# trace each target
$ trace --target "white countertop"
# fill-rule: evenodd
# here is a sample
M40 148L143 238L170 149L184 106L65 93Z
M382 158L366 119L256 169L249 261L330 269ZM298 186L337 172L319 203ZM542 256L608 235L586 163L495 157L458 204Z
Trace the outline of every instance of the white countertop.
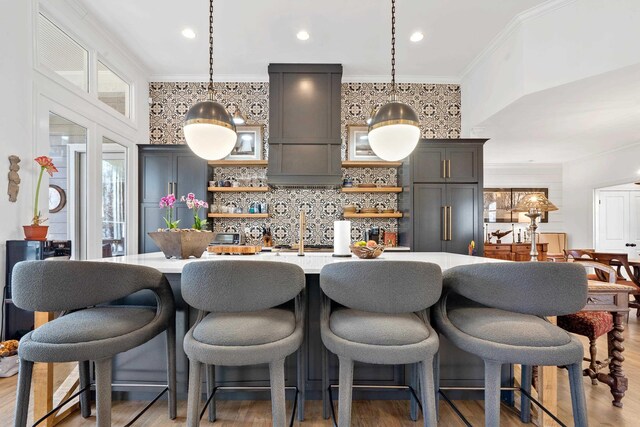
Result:
M330 253L306 253L304 257L300 257L294 252L274 254L265 252L254 255L213 255L206 253L199 259L193 258L185 260L173 259L166 259L161 252L100 259L99 261L148 266L168 274L180 274L187 263L211 260L221 261L230 260L257 261L272 261L292 263L301 266L306 274L319 274L323 266L331 263L348 261L367 262L378 262L386 260L399 260L431 262L439 265L443 271L455 266L473 264L493 262L506 262L501 260L439 252L385 252L375 260L362 260L356 257L346 258L332 257Z

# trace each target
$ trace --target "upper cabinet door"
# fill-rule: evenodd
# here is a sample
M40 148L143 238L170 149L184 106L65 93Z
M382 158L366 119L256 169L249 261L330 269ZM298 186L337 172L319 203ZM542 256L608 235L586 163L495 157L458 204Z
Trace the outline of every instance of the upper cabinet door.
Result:
M417 183L442 183L446 182L445 174L446 154L446 149L433 147L419 146L412 155L411 157L413 164L413 181Z
M478 172L479 165L478 156L478 147L458 146L460 147L448 147L446 150L446 182L467 183L474 183L478 182L479 173Z
M160 199L171 191L171 182L173 181L172 166L172 152L142 152L140 155L140 175L141 179L140 186L140 202L149 203L159 203Z
M207 196L207 161L190 152L188 153L174 153L174 167L175 169L173 183L174 181L173 190L177 199L184 195L185 196L189 193L194 193L197 199L206 200Z

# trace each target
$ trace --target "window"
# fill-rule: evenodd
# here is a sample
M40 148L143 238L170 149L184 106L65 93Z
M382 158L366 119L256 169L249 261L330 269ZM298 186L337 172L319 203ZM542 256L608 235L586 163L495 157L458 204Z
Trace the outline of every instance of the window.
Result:
M98 99L105 103L126 117L130 117L130 87L128 83L121 78L104 64L98 60L97 89L98 87Z
M40 63L44 65L59 75L86 92L88 91L88 51L76 42L58 27L40 13L38 23L38 54Z

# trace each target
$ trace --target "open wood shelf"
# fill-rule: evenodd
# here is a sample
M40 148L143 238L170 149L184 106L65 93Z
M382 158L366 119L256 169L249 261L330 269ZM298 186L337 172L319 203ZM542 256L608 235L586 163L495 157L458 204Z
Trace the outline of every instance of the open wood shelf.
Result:
M394 168L402 166L402 162L373 161L342 161L342 167L347 168Z
M210 218L268 218L270 214L266 213L251 214L249 213L209 213L208 216Z
M268 160L216 160L214 161L208 161L208 165L216 167L224 167L245 166L252 166L259 167L268 165Z
M340 190L344 193L399 193L403 191L402 187L368 187L370 188L364 187L344 187Z
M208 192L268 192L270 187L264 186L262 187L208 187Z
M398 211L394 213L343 213L343 218L400 218L404 215Z

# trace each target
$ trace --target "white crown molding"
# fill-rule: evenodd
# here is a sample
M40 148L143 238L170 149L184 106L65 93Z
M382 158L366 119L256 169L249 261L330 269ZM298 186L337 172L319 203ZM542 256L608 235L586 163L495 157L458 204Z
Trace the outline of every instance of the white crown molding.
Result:
M440 76L401 76L396 79L398 83L440 84L459 84L460 80L456 77ZM150 82L204 82L208 81L208 75L204 74L178 74L174 75L152 75L148 78ZM214 76L214 82L269 82L268 74L246 75L231 75L219 74ZM387 75L343 75L342 83L388 83L391 78Z
M495 169L523 168L532 168L534 167L540 169L557 169L562 167L563 163L561 162L554 163L544 162L545 163L529 162L525 163L521 162L505 162L501 163L484 163L483 167L486 169L488 168Z
M463 81L476 65L487 57L508 39L510 35L520 27L524 22L554 11L577 1L578 0L549 0L539 5L524 11L515 16L491 41L464 69L458 78L459 81Z

